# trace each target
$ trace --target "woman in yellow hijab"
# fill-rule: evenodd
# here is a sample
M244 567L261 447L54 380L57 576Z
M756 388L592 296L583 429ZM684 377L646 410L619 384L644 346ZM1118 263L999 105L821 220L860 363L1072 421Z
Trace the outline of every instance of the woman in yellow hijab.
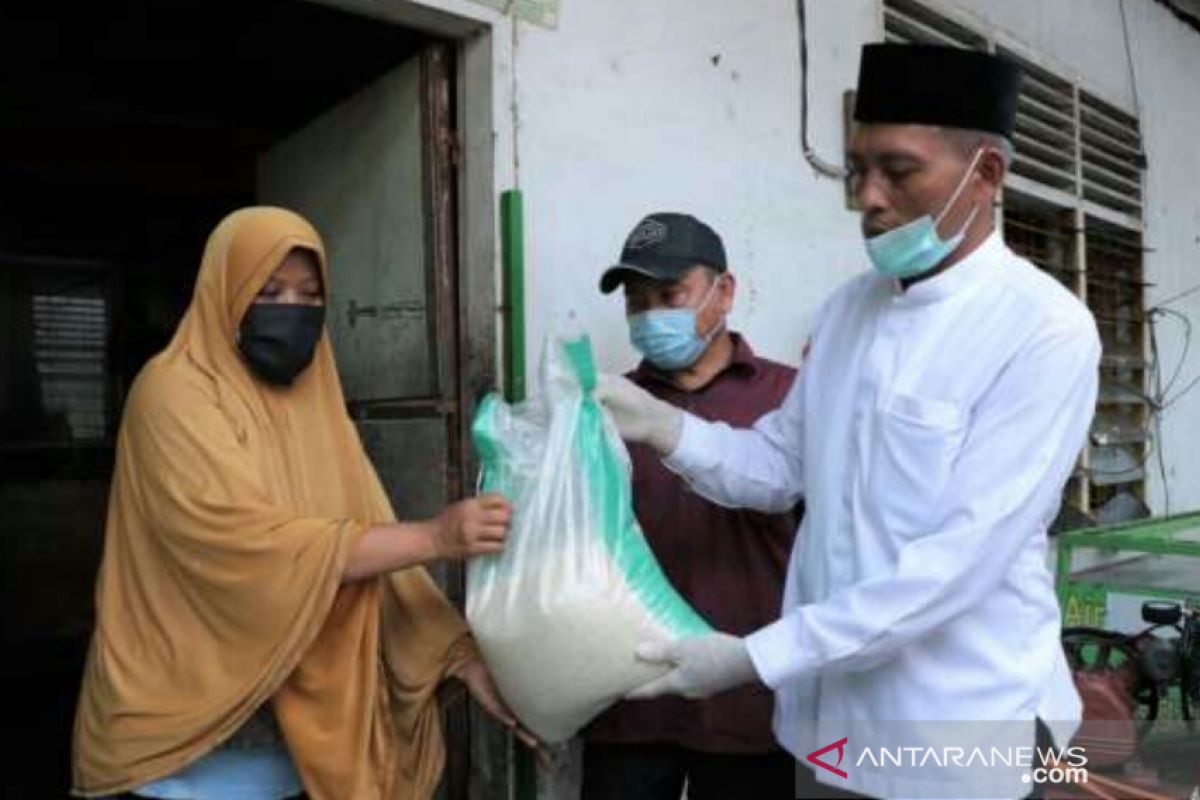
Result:
M497 552L503 547L511 509L497 494L462 501L429 522L398 522L347 412L322 317L328 266L319 236L305 220L284 209L250 207L221 221L208 240L190 306L169 346L145 366L130 392L119 436L102 563L96 592L97 618L74 727L74 785L77 795L279 798L297 794L327 800L422 799L432 794L445 760L435 689L450 677L461 678L481 705L530 742L499 698L462 619L420 565L431 561Z

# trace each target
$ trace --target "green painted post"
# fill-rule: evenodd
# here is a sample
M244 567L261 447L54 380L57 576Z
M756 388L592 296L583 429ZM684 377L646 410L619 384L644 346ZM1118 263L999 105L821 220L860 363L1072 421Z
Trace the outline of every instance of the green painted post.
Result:
M504 339L505 397L510 402L520 402L526 398L525 318L524 230L523 197L518 188L501 193L501 229L504 290Z
M503 270L503 301L504 393L507 402L519 402L526 399L524 232L523 196L518 188L502 192L500 199L502 264ZM525 747L513 740L513 775L516 800L537 800L536 766L530 753Z

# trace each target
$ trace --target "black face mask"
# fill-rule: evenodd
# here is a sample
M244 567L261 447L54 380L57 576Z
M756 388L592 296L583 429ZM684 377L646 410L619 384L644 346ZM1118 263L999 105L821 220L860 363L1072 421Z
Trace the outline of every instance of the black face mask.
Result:
M238 345L245 360L255 374L271 384L289 385L312 361L317 343L322 333L325 316L325 306L262 303L251 305L244 317L239 330Z

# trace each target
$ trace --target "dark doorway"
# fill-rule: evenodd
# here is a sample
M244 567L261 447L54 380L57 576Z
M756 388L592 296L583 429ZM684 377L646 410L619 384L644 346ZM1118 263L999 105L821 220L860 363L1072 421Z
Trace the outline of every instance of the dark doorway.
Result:
M432 39L415 31L296 0L147 0L75 5L18 0L0 5L0 498L4 513L0 546L0 584L5 657L1 677L13 700L0 725L12 751L0 785L3 798L47 798L68 796L70 727L92 616L92 590L99 559L114 442L126 390L143 363L167 342L188 300L206 235L225 213L256 201L256 163L259 155L312 119L431 46Z

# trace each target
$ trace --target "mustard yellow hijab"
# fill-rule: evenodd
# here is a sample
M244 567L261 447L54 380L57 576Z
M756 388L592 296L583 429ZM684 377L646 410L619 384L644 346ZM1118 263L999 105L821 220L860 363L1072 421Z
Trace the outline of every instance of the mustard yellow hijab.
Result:
M476 654L464 622L420 567L344 586L340 579L352 548L369 525L395 517L346 411L328 336L322 335L312 364L288 389L275 389L253 378L236 350L235 331L258 291L293 247L317 254L326 288L329 282L323 247L316 231L301 217L280 208L249 208L234 213L220 223L207 242L192 301L169 347L145 365L130 393L121 426L96 598L97 619L79 702L74 733L74 792L87 796L124 792L174 772L210 751L238 730L261 704L270 701L307 792L315 799L423 798L431 795L445 761L435 690L448 672Z

